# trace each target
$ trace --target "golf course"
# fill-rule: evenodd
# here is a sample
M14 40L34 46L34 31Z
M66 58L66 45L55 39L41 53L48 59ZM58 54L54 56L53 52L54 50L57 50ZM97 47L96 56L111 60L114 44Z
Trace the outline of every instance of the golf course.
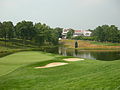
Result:
M105 25L99 26L94 30L77 30L60 28L60 27L53 28L44 23L38 22L37 23L30 21L26 21L24 20L19 22L14 25L12 21L8 21L0 22L0 90L120 90L120 34L120 30L114 25ZM93 35L86 36L85 32L91 32ZM67 31L66 33L63 31Z
M120 60L110 61L91 60L87 59L80 61L64 61L63 59L69 58L73 58L73 57L57 55L55 54L48 53L37 51L26 51L22 52L19 52L0 58L0 90L119 90L120 88L120 64L119 66ZM55 62L68 63L68 64L60 66L45 68L34 68L37 67L46 65L50 63L54 63Z
M0 90L120 90L120 0L0 0Z

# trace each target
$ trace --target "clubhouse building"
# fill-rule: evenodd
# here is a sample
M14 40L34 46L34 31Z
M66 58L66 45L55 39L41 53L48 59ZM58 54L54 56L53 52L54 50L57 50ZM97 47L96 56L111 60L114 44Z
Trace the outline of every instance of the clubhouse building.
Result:
M88 30L74 30L74 32L73 37L80 36L84 36L88 37L92 35L91 34L92 32ZM67 33L70 32L68 31L72 29L63 29L62 35L64 39L65 37L66 39Z

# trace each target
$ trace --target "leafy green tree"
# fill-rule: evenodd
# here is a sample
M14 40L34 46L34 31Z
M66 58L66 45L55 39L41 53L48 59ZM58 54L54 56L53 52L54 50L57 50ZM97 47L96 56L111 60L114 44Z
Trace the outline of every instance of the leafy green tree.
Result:
M58 32L58 37L61 38L62 38L62 34L63 28L61 28L58 27L54 29Z
M14 26L12 22L10 21L6 22L3 22L2 27L3 27L2 32L2 34L6 41L7 37L9 40L13 38L14 36Z
M42 45L45 41L45 29L44 31L45 27L44 28L45 24L44 26L40 23L36 23L34 26L35 30L37 34L35 38L35 42L39 44L37 45Z
M108 41L112 42L116 42L118 33L118 29L115 25L111 25L109 29L109 35L108 33L109 36Z
M73 36L74 32L73 28L72 30L71 28L67 34L67 39L71 39Z
M52 29L51 28L50 33L48 36L48 41L52 43L50 44L57 45L58 44L59 34L58 30L54 29Z
M117 34L116 42L120 43L120 29Z
M0 38L3 38L2 31L2 23L0 21Z
M118 41L119 33L118 35L119 31L118 28L114 25L109 26L107 25L103 25L98 27L93 31L92 36L96 38L96 40L103 42L107 41L110 42L118 42L119 40Z
M96 28L96 37L97 35L96 39L99 41L102 41L103 43L105 34L103 28L99 26L99 27Z
M35 36L35 41L38 45L49 44L49 45L52 44L57 44L58 42L58 31L55 29L53 29L46 25L47 24L36 23L34 26L37 33L36 38Z
M56 29L51 28L47 25L45 24L37 23L34 25L33 26L33 22L29 21L24 21L18 22L15 26L15 28L13 24L13 23L9 21L10 22L5 22L1 23L0 21L0 38L4 38L6 42L7 39L9 39L9 40L13 38L13 37L18 39L22 39L24 44L26 44L26 40L30 40L35 42L36 44L41 45L54 45L58 44L58 38L61 37L62 37L62 28L54 28Z
M10 21L6 21L2 23L0 23L0 37L3 38L4 38L5 42L5 46L6 44L7 39L11 40L14 36L14 26L12 22Z
M32 40L36 33L33 25L33 22L29 21L21 21L23 22L18 22L16 26L15 27L16 37L22 39L24 44L25 44L26 40Z

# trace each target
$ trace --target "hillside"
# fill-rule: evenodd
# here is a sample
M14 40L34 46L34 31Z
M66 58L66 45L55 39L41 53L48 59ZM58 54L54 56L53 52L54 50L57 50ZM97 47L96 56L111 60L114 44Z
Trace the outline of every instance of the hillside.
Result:
M87 41L80 40L76 41L78 42L78 49L92 50L120 50L120 43L115 43L103 42L91 41ZM76 40L61 40L61 44L62 43L69 48L74 48L75 46L74 47L75 41Z

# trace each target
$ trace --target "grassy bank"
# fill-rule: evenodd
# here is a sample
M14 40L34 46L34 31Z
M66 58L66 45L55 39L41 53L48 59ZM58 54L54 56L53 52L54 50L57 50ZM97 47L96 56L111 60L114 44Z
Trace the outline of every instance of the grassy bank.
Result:
M73 62L68 62L69 64L62 66L55 67L43 69L35 69L34 67L38 66L42 66L48 63L53 62L66 62L61 59L65 58L69 58L67 57L61 56L47 53L32 51L28 51L30 52L21 52L17 53L1 58L0 59L0 84L0 89L3 90L115 90L115 89L119 90L120 80L120 64L119 66L120 60L114 61L104 61L92 60L88 60Z
M27 40L25 44L23 44L23 41L19 39L15 39L8 41L10 40L6 40L6 42L2 39L0 39L0 57L1 57L14 53L24 51L42 51L47 48L50 48L57 47L57 45L55 46L49 45L39 46L32 42L28 40Z
M90 42L92 44L100 45L109 46L120 46L120 43L114 43L108 42L104 42L92 41L87 41Z
M78 48L76 49L87 50L120 50L120 44L118 43L111 43L108 42L104 43L106 42L101 43L103 42L92 41L88 41L78 40ZM61 40L62 43L69 48L74 48L75 46L74 47L75 41L76 40Z
M23 41L18 39L6 40L6 43L5 40L0 38L0 57L2 57L2 56L10 54L16 52L26 50L33 48L37 48L35 47L37 46L30 41L26 41L26 44L23 44Z

